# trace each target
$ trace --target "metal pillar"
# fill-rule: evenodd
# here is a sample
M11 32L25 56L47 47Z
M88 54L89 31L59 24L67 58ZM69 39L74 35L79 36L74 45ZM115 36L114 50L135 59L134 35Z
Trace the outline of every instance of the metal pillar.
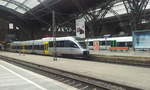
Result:
M89 32L88 34L92 36L99 35L100 34L103 23L103 21L106 15L114 5L116 2L116 1L111 0L107 0L106 2L102 4L97 7L93 8L92 8L89 10L93 12L86 11L86 12L82 14L86 14L84 15L84 19L85 19L87 24L90 24L86 26L90 29L91 35ZM99 10L97 9L100 8Z
M53 49L54 47L53 52L53 60L56 61L57 60L57 56L56 43L56 28L55 15L55 11L53 9L52 14L52 19L53 21L52 22L53 26L52 24L53 30Z

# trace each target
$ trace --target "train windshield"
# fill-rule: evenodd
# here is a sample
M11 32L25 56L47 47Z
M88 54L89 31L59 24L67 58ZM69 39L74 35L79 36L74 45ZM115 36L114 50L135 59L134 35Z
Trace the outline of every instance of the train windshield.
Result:
M86 49L86 43L84 42L79 42L79 44L80 44L82 48Z
M75 38L78 42L82 48L86 49L86 45L87 46L85 42L85 39L79 38L80 37L75 37Z

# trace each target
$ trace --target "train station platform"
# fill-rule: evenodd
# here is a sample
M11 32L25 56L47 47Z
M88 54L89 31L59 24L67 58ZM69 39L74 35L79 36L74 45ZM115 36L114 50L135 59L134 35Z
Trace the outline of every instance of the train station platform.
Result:
M144 90L150 90L150 68L140 67L135 66L121 65L107 63L97 62L88 61L82 60L68 59L62 58L58 58L58 60L57 61L53 61L53 58L49 56L31 55L30 54L20 55L18 53L4 52L0 52L0 56L1 55L17 59L29 62L54 68L66 71L75 73L86 76L94 78L101 80L108 81L120 84L129 86L138 88Z
M139 66L150 67L150 52L148 51L108 51L104 50L98 51L91 50L90 53L93 57L94 56L96 61L111 63L122 64L132 65L136 66L134 65Z
M38 74L25 69L19 67L14 65L1 60L0 61L0 90L79 90L75 88L70 86L54 80Z

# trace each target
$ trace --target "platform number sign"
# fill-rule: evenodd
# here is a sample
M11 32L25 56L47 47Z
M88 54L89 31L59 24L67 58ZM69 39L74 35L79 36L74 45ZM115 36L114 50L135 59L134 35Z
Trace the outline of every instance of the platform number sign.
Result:
M85 19L83 18L79 19L77 19L76 22L76 36L81 38L85 38Z

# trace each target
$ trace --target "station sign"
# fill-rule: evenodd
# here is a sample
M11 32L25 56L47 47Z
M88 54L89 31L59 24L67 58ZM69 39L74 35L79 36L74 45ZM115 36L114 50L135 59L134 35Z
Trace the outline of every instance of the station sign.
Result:
M76 22L76 36L81 38L85 38L85 19L83 18L79 19L77 19Z

